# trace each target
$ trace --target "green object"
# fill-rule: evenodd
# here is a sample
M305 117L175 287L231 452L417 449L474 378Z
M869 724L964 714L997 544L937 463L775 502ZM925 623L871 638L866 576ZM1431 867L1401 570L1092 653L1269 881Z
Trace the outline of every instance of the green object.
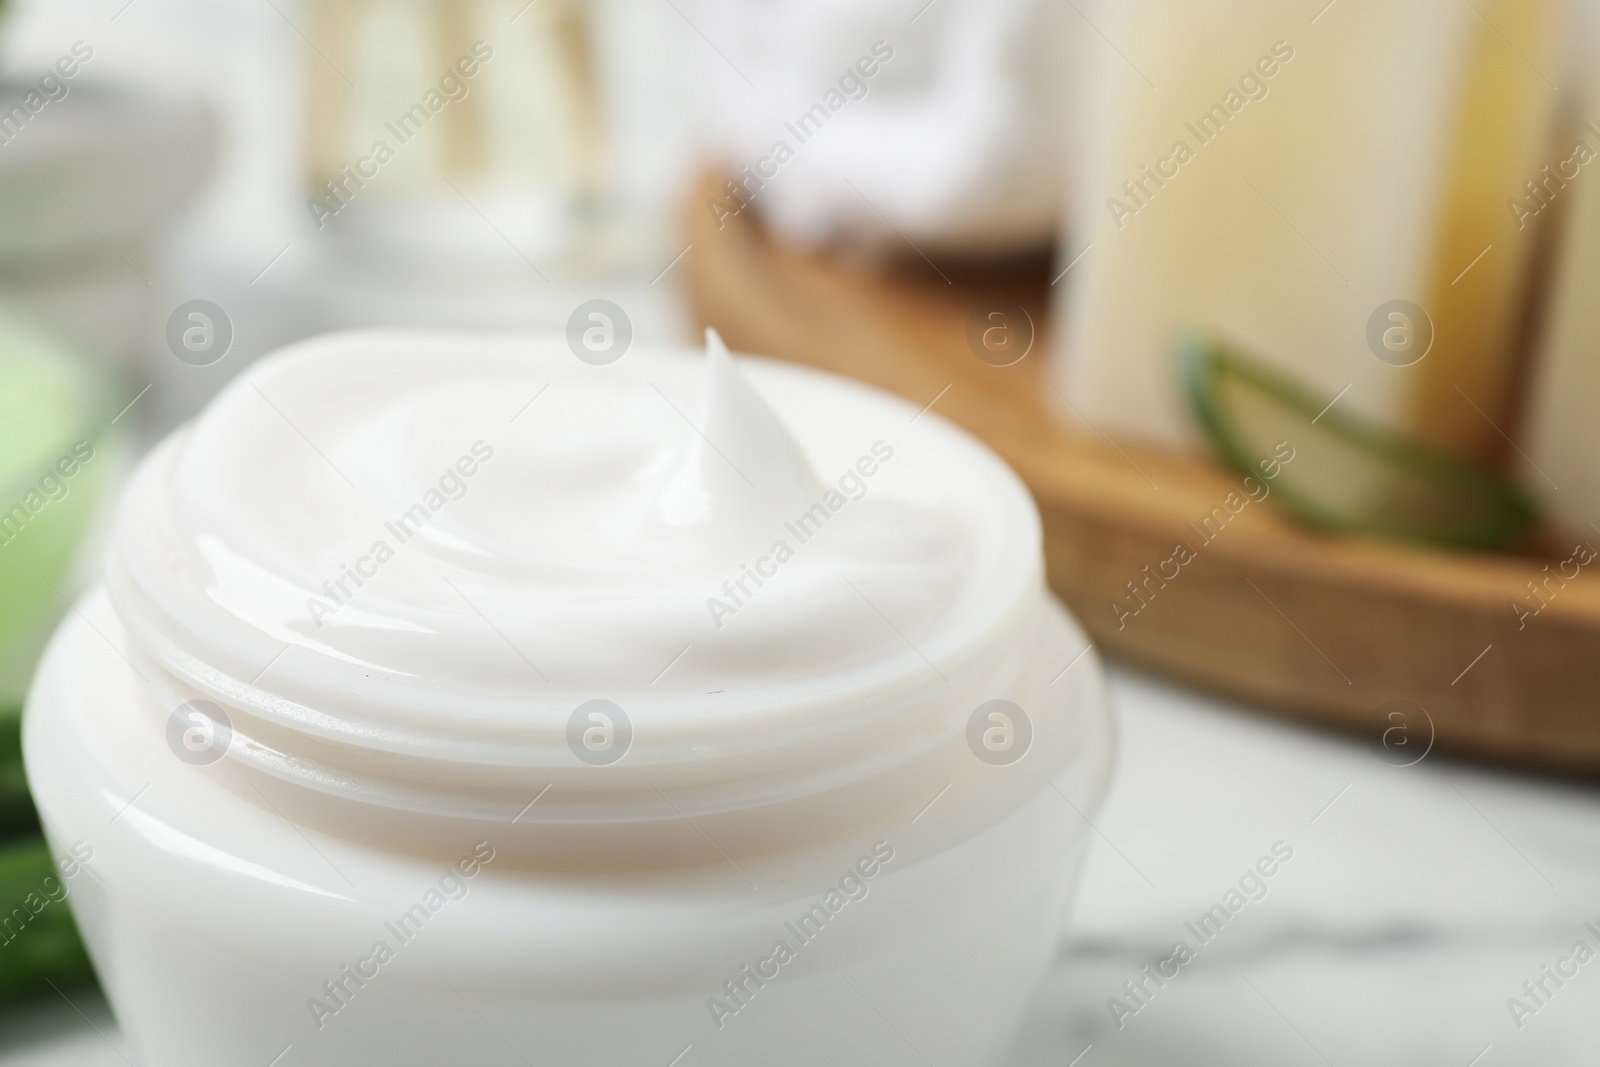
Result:
M1490 549L1507 545L1528 530L1536 515L1530 502L1511 481L1498 472L1344 413L1294 380L1213 339L1187 339L1179 348L1180 373L1204 432L1220 457L1240 472L1266 482L1277 505L1308 525L1331 532L1374 535L1463 548ZM1276 476L1265 480L1262 461L1272 458L1280 441L1293 448L1293 460L1275 466Z
M48 990L50 981L59 986L84 982L93 976L91 966L66 900L67 888L43 839L36 836L0 845L0 1001Z
M21 758L20 713L17 709L0 710L0 848L5 846L14 838L24 834L37 833L39 829L36 812L29 796Z
M0 708L19 702L39 646L52 623L64 609L65 579L115 466L112 455L110 391L106 376L49 332L13 312L0 310Z

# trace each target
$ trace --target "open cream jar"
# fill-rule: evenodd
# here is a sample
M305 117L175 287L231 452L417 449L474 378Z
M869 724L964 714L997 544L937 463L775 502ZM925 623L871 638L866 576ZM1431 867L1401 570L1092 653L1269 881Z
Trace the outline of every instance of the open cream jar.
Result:
M1024 486L992 453L937 417L858 384L788 365L682 352L633 352L603 367L576 360L559 338L366 332L312 340L259 363L145 461L127 495L105 581L57 633L31 694L24 736L30 782L56 850L93 847L70 899L118 1018L147 1063L163 1067L448 1062L589 1065L978 1065L1000 1055L1053 951L1110 761L1109 722L1097 656L1043 585L1039 519Z

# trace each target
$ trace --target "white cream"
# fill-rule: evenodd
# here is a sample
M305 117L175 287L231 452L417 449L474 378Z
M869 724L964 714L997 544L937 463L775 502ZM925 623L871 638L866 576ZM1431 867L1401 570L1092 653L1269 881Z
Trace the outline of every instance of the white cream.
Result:
M398 684L382 691L416 707L448 690L453 714L501 715L507 688L554 701L597 688L671 699L742 681L780 682L906 653L904 642L861 604L846 575L886 614L907 621L913 644L983 596L988 579L1026 577L961 517L963 492L1011 509L1031 525L1024 500L967 483L935 488L926 502L890 496L854 469L860 456L930 474L926 462L891 458L903 419L855 418L833 455L816 459L831 488L844 471L870 491L843 509L815 545L799 542L792 523L824 499L823 480L717 344L689 428L692 364L640 360L555 382L516 422L510 419L544 385L523 372L529 355L512 345L464 348L445 366L434 359L435 340L393 342L333 353L313 349L271 367L222 397L189 433L161 450L130 499L114 586L123 609L143 615L212 665L249 678L286 643L293 648L294 693L319 706L376 672ZM744 597L722 585L781 541L795 552L780 581L750 598L736 625L713 626L708 598L734 606ZM850 404L835 383L795 374L800 424L820 436L844 427L832 407ZM396 551L341 612L327 586L381 542ZM402 515L431 494L438 508L410 542L395 536ZM339 374L370 393L331 391L309 364L334 361ZM658 682L652 676L692 641L694 651ZM466 488L457 501L437 489L445 473ZM454 471L460 456L482 469L468 480ZM434 679L426 698L417 694L418 676Z
M892 1062L907 1051L891 1027L818 1032L802 1021L819 989L898 976L921 992L904 1025L973 1064L1002 1040L1048 951L1083 846L1083 817L1103 786L1109 743L1098 668L1081 633L1044 591L1037 515L1022 485L994 455L937 418L857 384L791 366L733 362L713 336L708 357L636 351L604 368L575 360L556 338L382 333L314 340L257 365L144 463L126 499L106 586L58 636L29 706L28 765L53 840L94 844L93 890L74 903L122 1021L153 1062L202 1064L294 1047L302 1063L388 1056L420 1063L424 1048L491 1049L495 1034L462 1035L446 977L461 980L569 1063L611 1064L695 1044L706 1063L742 1062L775 1039L799 1062ZM743 1005L718 988L785 936L782 916L803 911L875 846L895 854L840 923L857 929L811 948ZM370 952L382 922L480 846L494 853L423 950L410 947L360 989L317 992L330 973ZM977 754L974 709L999 698L1022 707L1026 755L999 767ZM179 759L171 716L195 699L222 709L216 759ZM180 1024L198 996L218 1023L200 1035ZM203 913L199 941L168 942ZM964 1011L973 1025L954 1035L942 1017ZM629 1032L592 1026L599 1011Z

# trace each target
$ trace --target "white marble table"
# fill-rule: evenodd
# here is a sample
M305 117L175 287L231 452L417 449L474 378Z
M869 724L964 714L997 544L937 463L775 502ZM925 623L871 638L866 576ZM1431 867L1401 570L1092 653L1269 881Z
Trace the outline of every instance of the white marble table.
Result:
M1565 1065L1600 1059L1600 958L1576 968L1518 1027L1506 1004L1521 988L1583 940L1600 952L1600 939L1583 925L1600 926L1600 790L1485 770L1433 756L1402 769L1381 763L1362 742L1277 723L1124 670L1113 671L1121 736L1120 766L1104 808L1071 930L1005 1067L1105 1067L1287 1065L1466 1067ZM74 992L72 1006L58 998L0 1014L0 1067L116 1067L129 1064L102 1000ZM1255 893L1204 945L1189 928L1280 840L1294 852ZM1182 939L1194 958L1138 1005L1122 989ZM1115 996L1135 1012L1116 1022L1106 1003Z

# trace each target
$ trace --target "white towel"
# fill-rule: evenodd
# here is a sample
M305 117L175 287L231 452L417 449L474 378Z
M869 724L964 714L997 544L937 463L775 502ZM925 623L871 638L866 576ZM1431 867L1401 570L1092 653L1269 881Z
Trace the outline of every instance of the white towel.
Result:
M809 244L834 241L939 251L997 251L1049 243L1063 198L1062 155L1066 119L1063 98L1074 14L1061 5L1032 0L704 0L684 8L723 57L704 64L705 106L713 147L741 178L748 203L782 233ZM740 209L731 192L713 214Z

